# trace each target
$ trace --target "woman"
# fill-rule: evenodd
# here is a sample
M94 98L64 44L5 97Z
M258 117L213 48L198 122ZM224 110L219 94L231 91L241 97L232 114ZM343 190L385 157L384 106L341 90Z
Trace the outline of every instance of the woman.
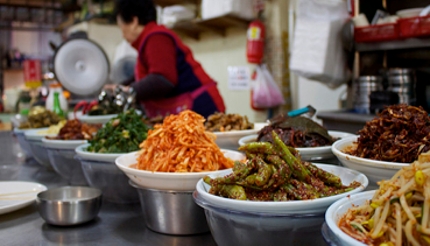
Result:
M138 56L135 71L135 81L130 85L136 93L136 97L142 104L148 117L164 116L168 114L174 114L186 109L190 109L206 117L216 112L225 112L225 106L222 98L217 88L216 82L208 76L199 63L194 59L191 51L179 38L175 33L163 26L156 24L156 10L152 0L116 0L115 12L118 25L122 31L124 37L138 52Z

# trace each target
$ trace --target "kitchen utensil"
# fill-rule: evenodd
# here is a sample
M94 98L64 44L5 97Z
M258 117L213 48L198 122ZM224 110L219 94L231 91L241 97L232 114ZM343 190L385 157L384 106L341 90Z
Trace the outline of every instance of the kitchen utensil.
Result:
M354 83L355 96L354 99L354 108L356 112L361 113L370 113L370 94L374 91L381 90L383 89L382 78L381 76L360 76Z
M376 114L380 112L387 106L397 104L399 103L399 97L397 93L390 91L372 91L369 97L370 99L370 113Z
M85 151L89 144L79 145L75 150L77 155L76 158L80 162L86 180L89 186L102 190L103 194L103 199L110 202L120 204L126 204L137 203L139 200L138 195L135 189L131 187L128 183L129 178L115 165L115 159L123 154L112 154L94 153Z
M187 235L203 233L209 231L205 216L203 209L195 204L192 197L193 190L191 191L169 191L141 188L130 180L130 185L138 191L146 226L154 231L167 234L180 235Z
M207 175L224 171L224 170L196 172L161 172L157 171L155 172L137 169L135 166L139 152L134 152L122 155L115 160L116 165L135 183L140 187L147 189L183 191L189 191L194 190L197 183L200 179ZM221 150L226 158L227 157L234 161L240 161L246 157L242 152L230 150L222 149Z
M199 195L210 204L217 207L242 212L255 212L281 215L282 214L323 214L330 205L341 198L363 191L368 185L368 179L364 174L358 171L343 167L329 164L325 164L315 163L315 166L325 171L333 174L339 177L344 185L348 185L355 181L360 182L360 186L344 193L340 193L335 195L308 200L271 201L256 201L232 199L215 195L210 193L211 185L205 183L203 179L199 180L196 186L196 189ZM220 172L209 174L210 178L224 177L232 173L231 169Z
M372 190L352 195L348 197L341 199L330 206L327 210L325 217L325 221L327 225L331 231L334 235L336 241L340 241L338 245L363 246L367 245L353 238L339 228L339 221L342 216L351 208L359 206L365 204L369 200L371 200L375 192L376 191Z
M108 80L110 66L109 65L109 61L103 49L96 43L88 39L78 38L74 39L70 39L62 44L56 50L53 61L54 65L54 73L58 81L69 91L75 94L84 96L91 95L98 92Z
M29 205L33 203L36 199L37 193L44 191L48 188L41 184L32 182L16 181L2 181L0 184L0 200L2 200L0 204L0 214L2 214L14 211Z
M294 117L307 113L309 117L311 117L316 113L316 109L310 105L308 105L308 106L291 111L286 114L290 117Z
M331 146L322 146L320 147L301 147L295 148L299 153L303 161L318 161L327 160L334 157L334 156L331 150ZM349 137L355 135L350 133L337 131L328 131L329 135L336 139L339 138L341 139ZM242 146L248 143L256 141L258 136L257 134L252 134L254 135L249 135L242 138L238 142L240 146Z
M27 158L31 157L32 155L31 147L30 146L29 142L26 140L25 135L25 131L31 130L29 129L20 129L16 127L12 130L15 135L20 146Z
M88 184L83 173L80 161L75 159L76 151L75 153L75 148L80 145L87 143L87 140L65 140L51 139L43 138L42 142L47 151L50 162L54 170L61 176L68 181L68 185L84 185L84 186Z
M234 209L226 209L212 204L200 196L199 192L193 192L194 201L205 210L206 219L214 239L218 245L228 246L245 245L249 246L272 245L316 245L315 241L321 236L319 230L320 226L324 221L324 213L317 213L297 214L293 213L287 214L252 212L241 211L240 208Z
M358 136L347 137L347 138L336 141L332 146L332 150L333 154L337 157L343 166L359 171L365 174L368 178L374 184L380 180L389 179L400 169L410 165L410 163L401 163L395 162L379 161L366 158L363 158L344 153L345 150L355 147L353 143L357 141Z
M49 129L50 128L41 128L37 129L32 129L24 132L26 141L30 144L29 145L32 153L32 155L37 162L41 165L51 170L52 170L52 168L48 155L48 153L42 142L42 138L50 134L40 133L41 132L42 132ZM57 134L51 134L51 136L55 136Z
M215 143L221 148L224 149L235 150L239 147L238 142L239 139L245 136L253 134L257 134L261 129L267 125L269 124L267 123L259 122L261 123L254 123L254 129L241 130L237 130L221 132L213 132L213 133L216 137Z
M397 15L401 18L408 18L413 17L421 15L419 14L425 9L423 8L412 8L408 9L405 9L397 11L396 14Z
M414 104L416 100L415 86L415 75L413 69L401 68L392 68L387 71L388 87L388 91L394 92L398 94L399 98L399 103Z
M38 206L38 210L42 218L48 223L54 225L67 226L81 224L90 221L96 217L100 209L102 202L102 193L99 189L80 186L66 186L47 190L38 194L36 200Z

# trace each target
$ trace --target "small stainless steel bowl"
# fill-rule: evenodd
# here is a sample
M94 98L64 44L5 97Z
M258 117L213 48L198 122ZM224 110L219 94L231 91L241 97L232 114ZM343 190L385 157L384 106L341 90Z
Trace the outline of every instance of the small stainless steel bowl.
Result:
M63 187L57 188L47 190L38 194L36 200L41 217L49 224L62 226L75 225L87 222L95 218L97 215L100 209L102 201L102 194L101 190L95 188L79 186L67 186Z
M209 231L209 227L208 227L203 209L195 204L192 197L193 191L169 191L149 189L142 188L131 181L129 181L130 185L137 189L139 196L143 213L145 218L145 222L147 227L152 230L161 233L175 235L188 235L204 233Z

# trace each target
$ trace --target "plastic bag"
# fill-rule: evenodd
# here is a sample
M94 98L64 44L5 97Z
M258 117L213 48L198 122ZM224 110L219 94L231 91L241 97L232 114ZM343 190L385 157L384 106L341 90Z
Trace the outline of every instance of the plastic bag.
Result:
M289 67L291 71L300 76L313 80L321 82L331 88L336 88L342 84L346 83L351 77L351 72L348 68L347 61L347 52L343 49L342 36L342 29L349 17L347 6L347 2L343 0L301 0L299 3L291 55Z
M279 87L274 80L272 76L268 70L266 64L256 66L256 76L255 83L252 90L252 107L255 109L262 109L275 107L281 105L285 103L285 101Z

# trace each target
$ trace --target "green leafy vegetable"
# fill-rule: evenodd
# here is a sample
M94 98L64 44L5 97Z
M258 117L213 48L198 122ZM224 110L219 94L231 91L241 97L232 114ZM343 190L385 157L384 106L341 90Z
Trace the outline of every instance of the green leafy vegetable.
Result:
M90 145L86 150L90 152L103 153L126 153L139 150L139 144L146 139L149 128L142 120L142 118L133 108L128 111L120 114L106 123L104 127L99 130L93 140L89 141Z

